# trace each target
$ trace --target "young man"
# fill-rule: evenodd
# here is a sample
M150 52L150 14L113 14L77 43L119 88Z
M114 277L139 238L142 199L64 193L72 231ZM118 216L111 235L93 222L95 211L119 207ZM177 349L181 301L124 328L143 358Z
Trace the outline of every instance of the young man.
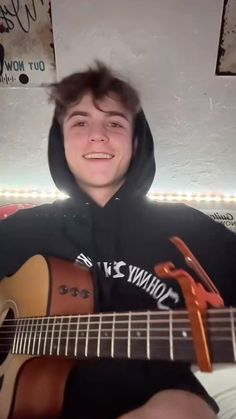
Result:
M236 273L235 253L236 245L235 235L203 214L182 204L163 204L150 202L145 196L151 185L155 172L153 140L137 94L131 86L116 77L101 63L94 68L69 76L51 87L51 100L55 102L55 114L49 137L49 163L52 176L58 188L70 195L69 199L21 211L0 223L0 278L13 273L30 257L38 253L83 263L92 269L97 290L97 311L102 312L176 309L184 307L183 296L176 281L160 279L155 275L154 265L170 260L179 268L187 269L182 257L169 239L173 236L181 237L197 257L215 283L227 305L236 304L236 294L233 290ZM187 362L113 359L93 359L79 364L73 371L69 380L65 398L64 417L88 419L153 419L198 419L214 419L218 410L215 403L193 375Z

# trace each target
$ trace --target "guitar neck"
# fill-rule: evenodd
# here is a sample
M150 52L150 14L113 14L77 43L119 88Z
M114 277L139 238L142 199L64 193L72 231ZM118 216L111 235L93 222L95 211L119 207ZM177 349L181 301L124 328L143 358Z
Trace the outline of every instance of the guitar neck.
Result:
M4 323L1 329L1 334L4 326L5 345L9 347L13 354L27 354L37 356L49 356L78 358L91 357L172 360L195 362L195 354L189 319L187 311L177 311L157 312L149 311L145 312L107 313L86 315L25 318L12 319ZM212 362L236 362L235 308L217 309L208 310L205 321Z

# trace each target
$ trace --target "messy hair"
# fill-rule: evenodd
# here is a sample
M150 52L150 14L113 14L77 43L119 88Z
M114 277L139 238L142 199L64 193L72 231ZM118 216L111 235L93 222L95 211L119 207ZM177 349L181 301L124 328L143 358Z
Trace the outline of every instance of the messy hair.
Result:
M129 83L117 77L108 66L99 61L95 61L95 65L82 72L76 72L64 78L59 82L48 85L49 91L49 101L55 105L55 116L61 125L67 112L70 107L78 103L86 93L91 93L93 98L94 105L101 110L98 106L96 102L102 99L106 96L115 96L116 99L120 100L123 106L135 117L141 108L139 94Z

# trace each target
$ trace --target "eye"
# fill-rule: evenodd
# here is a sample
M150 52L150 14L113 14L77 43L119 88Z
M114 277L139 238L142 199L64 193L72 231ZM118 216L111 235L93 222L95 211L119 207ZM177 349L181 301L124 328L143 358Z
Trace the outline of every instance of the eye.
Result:
M78 121L74 123L73 126L74 127L82 127L86 126L87 122L86 124L86 121Z
M120 123L114 122L109 122L111 123L107 124L113 128L122 128L123 127Z

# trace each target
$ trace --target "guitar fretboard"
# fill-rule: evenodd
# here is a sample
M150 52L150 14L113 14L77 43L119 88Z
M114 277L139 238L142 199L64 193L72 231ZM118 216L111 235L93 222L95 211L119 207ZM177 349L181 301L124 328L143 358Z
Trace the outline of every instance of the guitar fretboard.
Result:
M158 359L179 360L195 362L195 355L189 318L186 311L148 312L109 313L86 315L22 318L6 320L0 330L1 351L4 346L10 348L13 354L26 354L40 356L50 356L82 358L87 357L105 357L139 359ZM236 362L235 308L228 309L217 309L209 310L206 317L206 327L208 331L208 339L213 362Z

